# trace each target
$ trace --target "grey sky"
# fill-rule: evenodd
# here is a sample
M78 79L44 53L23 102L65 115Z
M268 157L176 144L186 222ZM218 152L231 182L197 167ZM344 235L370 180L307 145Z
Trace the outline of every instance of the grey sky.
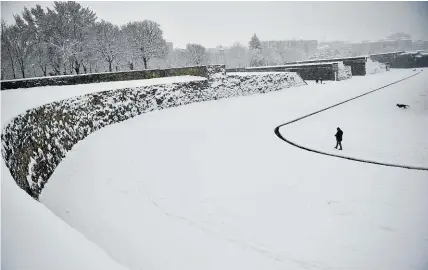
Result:
M322 41L342 40L351 41L376 40L396 32L404 32L410 34L414 40L420 39L428 40L428 2L125 2L117 1L109 2L77 1L84 6L88 6L96 13L98 18L120 25L131 21L149 19L155 21L161 25L165 39L174 43L174 47L183 47L189 42L202 44L207 47L214 47L218 45L230 45L237 42L247 45L251 36L256 33L261 40L304 39L315 39ZM51 6L53 2L7 2L1 1L1 15L8 23L13 22L13 14L21 13L24 6L32 7L40 3L43 7Z

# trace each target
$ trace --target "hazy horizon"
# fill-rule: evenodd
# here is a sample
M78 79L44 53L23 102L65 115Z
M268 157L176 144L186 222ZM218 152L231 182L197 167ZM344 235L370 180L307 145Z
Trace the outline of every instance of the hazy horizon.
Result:
M398 32L403 32L411 35L413 40L428 40L428 2L422 2L121 2L117 1L109 2L78 1L83 7L88 7L95 12L99 20L103 19L118 25L122 25L128 22L147 19L152 20L160 24L166 40L174 43L174 47L184 48L187 43L197 43L210 48L220 45L229 46L237 42L246 45L255 32L261 40L310 39L321 41L337 41L360 42L366 40L379 40ZM14 23L13 14L21 14L24 7L35 7L38 3L45 9L52 6L54 2L21 2L1 1L1 17L8 23Z

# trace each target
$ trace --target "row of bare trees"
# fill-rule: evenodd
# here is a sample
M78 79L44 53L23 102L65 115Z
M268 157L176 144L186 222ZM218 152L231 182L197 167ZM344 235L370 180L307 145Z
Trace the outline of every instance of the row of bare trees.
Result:
M227 67L241 67L283 63L285 52L278 52L269 48L265 48L256 35L251 38L248 48L238 43L228 48L207 49L200 44L187 44L186 49L171 49L163 37L163 33L159 24L149 20L130 22L125 25L119 26L103 20L97 20L96 14L87 7L72 1L54 3L52 8L43 9L40 5L30 9L24 8L22 14L14 16L16 22L8 26L3 20L1 24L1 79L14 79L31 77L74 74L154 68L161 68L213 64L227 64Z
M141 68L147 69L151 60L167 62L168 51L166 42L159 24L149 20L131 22L120 27L104 20L98 21L95 13L88 8L83 7L78 3L70 1L67 2L54 2L53 7L45 10L39 5L32 9L25 8L21 15L15 15L15 24L7 25L3 20L1 24L2 68L2 79L12 79L39 76L90 73L102 71L112 71L127 68L132 71L141 64ZM207 55L204 47L197 44L189 44L183 57L190 58L193 64L203 64L207 62Z

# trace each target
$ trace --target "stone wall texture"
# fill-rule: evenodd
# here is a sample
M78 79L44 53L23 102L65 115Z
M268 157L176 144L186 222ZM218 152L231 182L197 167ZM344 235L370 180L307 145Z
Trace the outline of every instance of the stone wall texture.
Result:
M285 65L274 66L258 67L253 67L245 69L245 72L295 72L299 74L304 80L332 80L332 81L348 79L352 77L352 68L349 66L345 66L342 61L337 63L323 63L296 64L291 65L293 66Z
M370 58L375 61L382 63L389 63L391 68L417 68L428 67L428 53L414 52L395 52L397 53L379 54L375 55L371 55Z
M367 57L348 57L346 58L322 59L311 60L286 63L289 64L296 64L315 63L336 62L342 62L346 66L350 66L351 68L352 76L364 76L366 75L365 64L367 60Z
M187 75L204 77L208 77L208 71L206 66L197 66L191 67L176 68L160 70L161 69L153 70L131 71L101 73L91 74L71 75L47 77L28 79L15 80L1 81L1 90L15 89L20 88L27 88L40 86L57 85L69 85L84 84L104 82L135 80L157 78L166 77Z

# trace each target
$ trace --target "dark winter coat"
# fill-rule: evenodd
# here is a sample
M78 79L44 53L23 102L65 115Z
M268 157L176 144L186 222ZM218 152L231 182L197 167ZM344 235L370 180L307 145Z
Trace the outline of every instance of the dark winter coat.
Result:
M337 141L342 141L343 136L343 132L340 128L335 135Z

